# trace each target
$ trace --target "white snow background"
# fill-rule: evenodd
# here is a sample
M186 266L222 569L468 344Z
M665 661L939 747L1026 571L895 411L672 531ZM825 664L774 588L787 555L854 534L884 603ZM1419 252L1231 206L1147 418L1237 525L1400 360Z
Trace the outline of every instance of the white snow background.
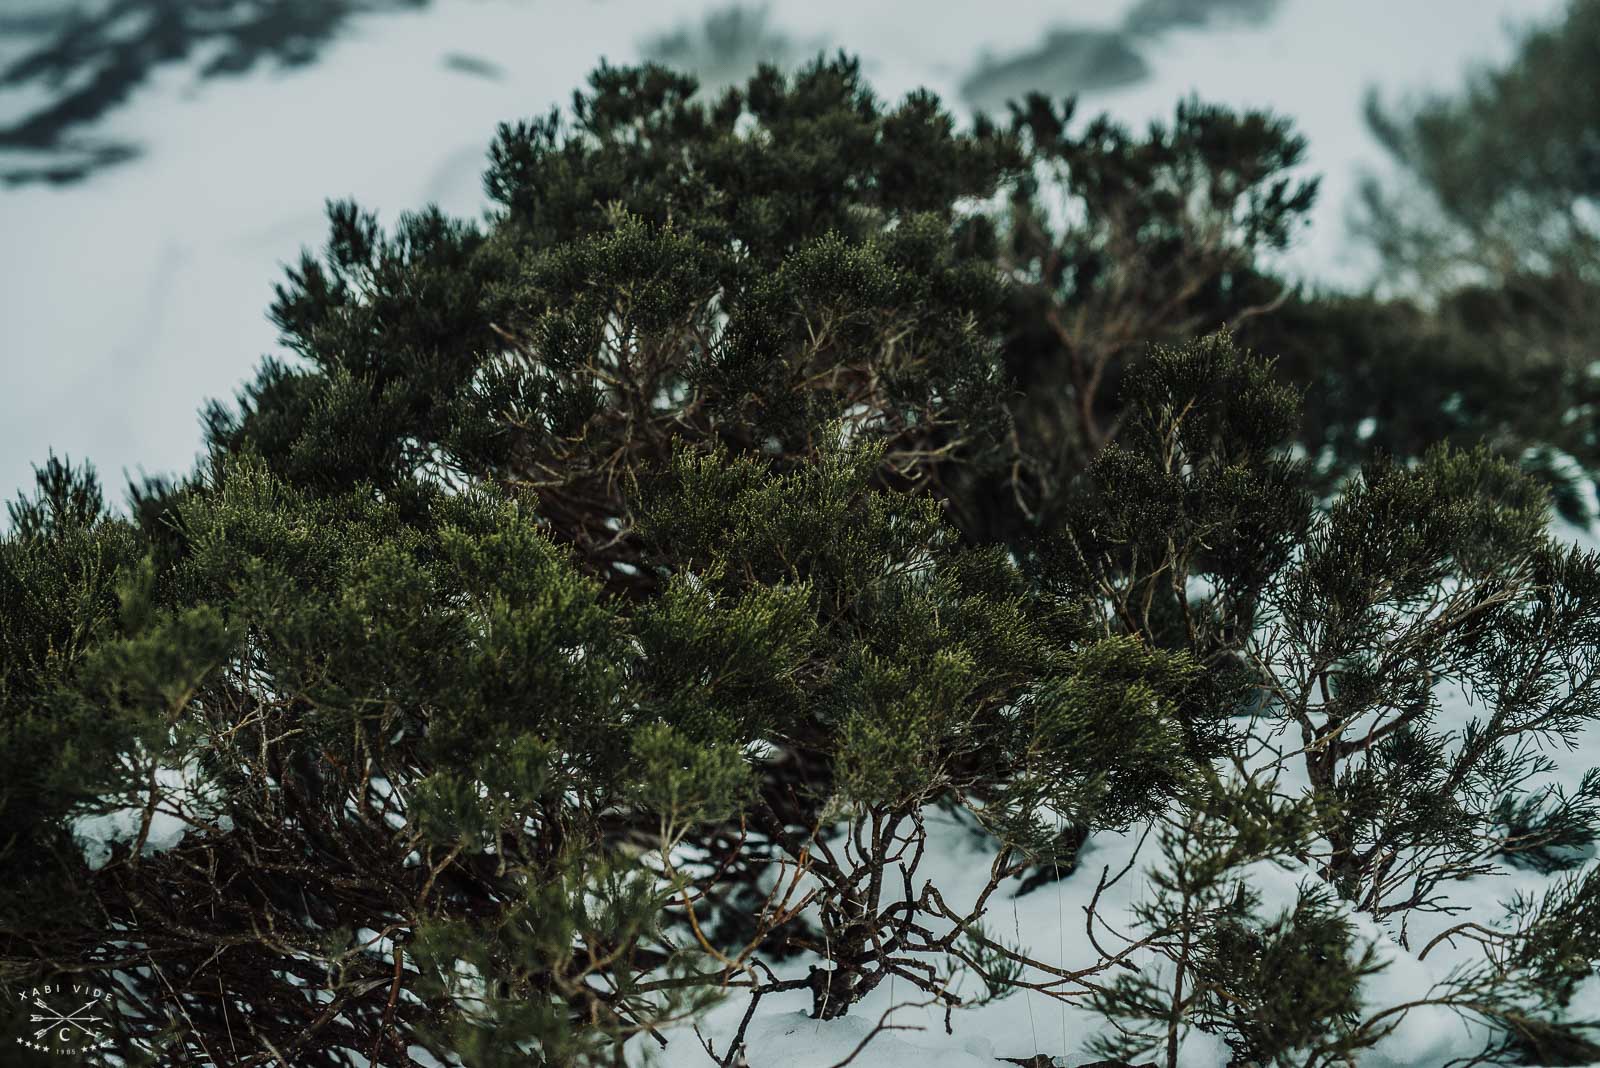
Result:
M424 12L358 17L311 67L198 83L195 63L165 68L90 132L143 143L144 157L73 184L0 187L0 495L24 484L49 449L96 461L114 491L124 471L185 471L199 448L198 407L209 397L229 397L276 341L263 313L282 265L323 240L323 200L351 195L386 220L431 201L460 216L485 210L479 175L494 125L565 102L602 55L620 63L638 58L641 42L700 19L708 5L690 0L438 0ZM1348 247L1343 221L1359 172L1384 165L1360 118L1361 95L1372 85L1390 95L1455 85L1467 64L1499 60L1509 53L1508 27L1552 14L1559 0L1290 0L1266 23L1176 31L1142 47L1154 77L1129 88L1085 95L1079 114L1106 110L1133 124L1167 116L1183 95L1289 114L1310 140L1309 170L1323 174L1323 193L1310 230L1288 259L1288 270L1306 279L1361 285L1372 268ZM924 84L959 108L958 86L982 55L1025 51L1056 26L1115 26L1130 0L964 4L814 0L770 6L772 28L861 55L875 88L891 99ZM966 1068L1042 1052L1080 1065L1093 1019L1024 991L978 1011L954 1015L955 1035L944 1035L941 1015L903 1009L890 1022L923 1028L882 1033L851 1064L889 1068ZM822 1024L803 1015L808 995L768 998L747 1036L755 1068L827 1068L847 1058L888 1007L913 996L886 983L846 1018ZM1102 833L1091 840L1078 875L1018 899L997 893L988 922L1003 934L1064 965L1081 953L1083 910L1100 867L1124 864L1135 838ZM1361 1064L1374 1068L1439 1065L1472 1049L1472 1038L1449 1013L1415 1012ZM952 903L970 899L987 874L989 858L965 829L944 822L925 870ZM1443 975L1455 958L1441 951L1420 962L1395 948L1389 966L1367 988L1373 1006L1406 1000ZM1454 896L1491 918L1515 891L1537 889L1543 878L1508 868L1460 888ZM710 1064L690 1032L676 1029L660 1061L673 1068ZM128 838L128 820L110 816L79 827L94 858L108 837ZM1568 786L1600 759L1600 738L1559 757ZM745 1007L734 997L702 1026L721 1048ZM1198 1039L1184 1046L1183 1063L1207 1068L1224 1063L1227 1051ZM1262 873L1267 905L1291 899L1296 873ZM449 55L474 56L502 72L488 78L445 65ZM1573 1011L1600 1017L1600 983L1590 980ZM152 833L147 849L176 842L182 822L171 817ZM1126 910L1137 877L1102 905ZM0 97L0 119L27 102Z

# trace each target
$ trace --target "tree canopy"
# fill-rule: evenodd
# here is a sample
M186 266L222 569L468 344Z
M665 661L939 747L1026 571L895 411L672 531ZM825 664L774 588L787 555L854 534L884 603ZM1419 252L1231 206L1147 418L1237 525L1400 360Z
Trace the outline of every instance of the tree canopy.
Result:
M189 477L134 486L126 515L109 508L92 469L50 458L0 546L0 816L8 875L0 889L0 958L13 988L91 972L113 987L111 1044L127 1062L352 1065L634 1064L723 998L748 1002L740 1027L704 1052L728 1068L762 999L800 993L819 1020L847 1015L884 982L952 1012L1024 991L1094 1008L1107 1055L1175 1061L1183 1034L1217 1035L1240 1064L1341 1065L1391 1032L1406 1006L1368 1003L1361 985L1385 966L1370 932L1426 957L1417 929L1453 912L1452 886L1505 864L1571 874L1471 933L1475 951L1419 999L1481 1024L1484 1053L1578 1064L1598 1053L1593 1024L1567 1011L1600 946L1600 889L1577 868L1594 834L1600 774L1557 790L1546 753L1600 716L1600 559L1550 535L1552 474L1535 447L1570 448L1543 411L1501 396L1476 347L1428 345L1437 309L1413 299L1316 295L1275 276L1265 255L1290 241L1317 193L1287 120L1185 101L1170 121L1135 132L1037 95L964 126L925 91L885 103L842 54L704 96L693 78L656 66L599 68L568 110L500 128L484 180L496 208L480 223L423 209L386 227L355 203L330 203L328 243L289 270L270 309L285 344L236 400L207 408L208 458ZM1050 958L985 921L1001 898L1072 877L1094 835L1151 827L1151 891L1117 929L1097 887L1071 960ZM989 859L974 895L937 882L935 817L968 826ZM1260 866L1299 872L1299 896L1278 913L1254 889ZM86 845L94 819L132 829Z

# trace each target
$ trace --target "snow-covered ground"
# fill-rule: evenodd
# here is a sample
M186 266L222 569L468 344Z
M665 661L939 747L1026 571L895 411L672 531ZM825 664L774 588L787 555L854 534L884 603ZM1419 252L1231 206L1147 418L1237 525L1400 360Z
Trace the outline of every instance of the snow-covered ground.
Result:
M1024 1061L1042 1054L1072 1068L1099 1060L1087 1044L1107 1026L1088 1009L1025 990L980 1008L952 1012L947 1035L943 1008L919 1008L924 993L886 982L842 1018L826 1022L809 1018L811 995L805 991L765 998L746 1036L747 1061L757 1068L835 1068L883 1020L905 1029L878 1033L852 1064L870 1068L996 1068L998 1057ZM985 927L1040 959L1065 968L1088 967L1098 958L1084 935L1085 913L1103 867L1115 873L1127 864L1141 836L1138 827L1130 834L1096 834L1081 857L1082 867L1071 876L1017 898L1004 888L991 899ZM1394 1032L1360 1058L1361 1068L1436 1068L1481 1049L1487 1032L1445 1008L1430 1006L1409 1011ZM1357 931L1376 942L1387 967L1364 985L1368 1013L1417 998L1469 955L1436 951L1420 962L1362 917L1356 917ZM953 906L974 900L985 884L993 856L967 829L947 819L934 822L926 874ZM1101 899L1096 914L1123 931L1132 932L1131 905L1147 888L1143 867L1159 858L1152 839L1146 841L1134 873ZM1517 890L1534 888L1528 874L1509 869L1451 894L1488 919L1499 912L1499 902ZM1298 883L1311 880L1311 872L1257 867L1251 885L1262 896L1264 916L1292 906ZM1230 1054L1219 1038L1191 1031L1179 1049L1183 1068L1224 1068ZM671 1031L666 1049L657 1055L662 1068L705 1068L711 1063L692 1031ZM720 1053L735 1030L747 1004L735 994L698 1025ZM1576 1000L1575 1013L1600 1014L1600 982L1591 980ZM780 975L804 974L804 965L792 965Z
M878 988L844 1018L826 1022L809 1018L810 996L806 991L765 998L747 1034L747 1063L758 1068L838 1068L882 1021L906 1029L879 1032L850 1064L873 1068L969 1068L1045 1056L1064 1068L1076 1068L1099 1061L1089 1042L1106 1031L1106 1021L1083 1007L1023 989L997 1002L951 1013L948 1034L943 1009L918 1007L926 995L891 983ZM1085 936L1086 916L1102 871L1117 872L1132 862L1132 874L1100 898L1094 915L1114 930L1136 932L1132 906L1149 892L1148 872L1161 858L1142 826L1125 833L1098 833L1084 846L1076 873L1016 898L1014 882L991 897L985 927L1037 959L1068 969L1093 966L1099 958ZM1420 960L1417 952L1446 928L1467 918L1493 924L1517 894L1540 895L1555 878L1500 863L1494 871L1451 886L1449 901L1465 910L1452 917L1413 915L1408 922L1408 950L1363 914L1352 917L1359 940L1374 947L1383 969L1363 982L1364 1015L1369 1016L1443 989L1454 969L1481 961L1473 942L1442 943ZM1440 1068L1480 1053L1490 1035L1481 1022L1436 1004L1405 1011L1394 1030L1358 1057L1360 1068ZM983 890L993 853L968 828L945 816L930 820L929 860L922 873L958 911ZM1251 888L1260 896L1262 917L1292 908L1298 886L1316 884L1311 869L1260 864L1250 870ZM1226 1068L1231 1054L1220 1038L1190 1031L1179 1046L1182 1068ZM1590 732L1573 751L1562 753L1555 781L1572 788L1586 768L1600 766L1600 734ZM722 1051L737 1028L747 1003L734 995L699 1024L700 1033ZM657 1058L664 1068L703 1068L710 1063L695 1034L680 1028ZM1569 1020L1600 1020L1600 977L1592 975L1578 989L1567 1011ZM1440 727L1460 729L1472 711L1446 703ZM794 963L776 968L786 978L805 973ZM1293 767L1278 788L1294 793ZM1150 958L1135 956L1134 963L1150 968Z
M9 496L50 449L95 461L114 484L123 471L175 472L189 467L200 441L196 410L209 397L228 397L276 341L263 313L281 265L323 238L321 206L328 196L354 196L388 218L431 200L460 215L481 212L480 164L496 123L564 102L600 57L631 61L649 40L699 21L710 4L700 0L436 0L422 12L358 17L310 67L199 81L193 63L167 67L86 133L143 144L144 156L73 184L0 186L0 496ZM1360 120L1360 97L1372 84L1392 93L1452 85L1466 62L1491 60L1508 52L1506 26L1549 15L1559 0L1288 0L1264 22L1175 29L1138 44L1151 72L1146 81L1084 96L1085 110L1106 109L1135 123L1164 115L1188 92L1235 104L1268 105L1295 117L1311 140L1311 168L1326 176L1322 204L1291 265L1312 278L1359 278L1363 267L1344 258L1343 215L1358 167L1382 163ZM844 47L861 55L880 91L893 97L925 84L959 106L960 87L982 58L1026 53L1058 27L1117 28L1132 0L1037 0L932 6L912 0L811 0L770 5L768 25L803 46ZM0 94L0 125L30 105L22 90Z
M768 996L746 1032L747 1062L758 1068L835 1068L846 1063L867 1068L972 1068L1045 1055L1062 1068L1076 1068L1099 1061L1089 1044L1107 1023L1084 1007L1022 989L995 1003L951 1013L948 1034L942 1007L919 1007L926 995L890 981L874 991L846 1017L828 1022L811 1019L809 991ZM1016 897L1016 883L1009 883L990 898L984 927L1032 957L1065 969L1088 968L1100 959L1084 932L1100 874L1131 868L1131 875L1112 885L1094 906L1098 929L1135 933L1134 905L1150 893L1149 873L1162 859L1144 824L1123 832L1096 832L1079 853L1079 868L1069 876ZM1363 914L1351 915L1359 941L1373 946L1384 968L1362 984L1365 1016L1408 1003L1445 987L1454 969L1482 962L1478 949L1471 941L1445 941L1419 959L1419 950L1448 928L1467 919L1494 925L1514 897L1539 897L1560 878L1497 861L1492 872L1449 885L1447 895L1455 915L1413 913L1406 919L1406 948L1402 948L1393 925L1380 926ZM1397 1026L1357 1060L1361 1068L1441 1068L1477 1055L1491 1036L1481 1022L1438 1005L1424 1005L1400 1014ZM948 815L932 815L927 859L917 878L931 880L957 912L977 899L988 878L994 850L964 822ZM700 1036L680 1028L653 1060L668 1068L702 1068L711 1063L700 1044L701 1035L725 1051L748 1004L736 993L699 1023ZM1264 918L1292 908L1298 887L1317 883L1309 866L1262 864L1251 867L1249 878ZM1546 750L1558 767L1537 782L1574 792L1587 769L1600 767L1600 730L1580 733L1573 748ZM1190 1031L1179 1047L1182 1068L1226 1068L1231 1053L1219 1038ZM1600 975L1590 973L1566 1010L1570 1020L1600 1021ZM1482 709L1469 706L1458 694L1442 693L1438 729L1458 734ZM1290 797L1309 786L1298 760L1281 765L1276 789ZM1600 551L1600 537L1559 521L1551 533L1592 551ZM786 979L804 974L804 963L774 966ZM1600 864L1593 856L1570 876L1581 876ZM1149 956L1134 956L1133 962L1149 968ZM881 1022L897 1028L872 1034Z

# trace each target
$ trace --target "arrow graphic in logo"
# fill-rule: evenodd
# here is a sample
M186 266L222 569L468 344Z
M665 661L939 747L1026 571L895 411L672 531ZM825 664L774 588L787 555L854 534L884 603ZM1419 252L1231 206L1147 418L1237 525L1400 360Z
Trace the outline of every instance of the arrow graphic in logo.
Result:
M93 999L70 1014L62 1014L43 1001L36 998L32 1003L46 1014L35 1013L30 1016L30 1022L47 1021L45 1026L37 1031L33 1036L35 1040L41 1039L46 1033L59 1026L69 1025L82 1031L91 1038L99 1037L83 1021L94 1017L85 1015L91 1013L98 1003Z

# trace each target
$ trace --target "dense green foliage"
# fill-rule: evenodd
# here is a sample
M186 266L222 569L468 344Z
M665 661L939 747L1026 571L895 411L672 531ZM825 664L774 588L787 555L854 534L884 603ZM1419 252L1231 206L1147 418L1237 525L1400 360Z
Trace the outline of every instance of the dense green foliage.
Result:
M1342 1064L1393 1029L1406 1007L1365 1002L1361 985L1384 966L1371 931L1423 957L1468 928L1483 952L1416 997L1482 1024L1488 1050L1582 1060L1594 1027L1565 1013L1600 948L1600 886L1578 872L1498 921L1412 934L1451 909L1450 887L1503 863L1566 872L1592 838L1600 775L1563 794L1542 751L1600 718L1600 561L1551 538L1549 494L1526 450L1572 447L1479 372L1479 349L1426 347L1436 309L1294 292L1261 259L1289 241L1316 192L1293 173L1304 147L1281 119L1185 103L1171 124L1135 134L1038 97L964 130L926 93L886 106L843 56L701 99L693 80L657 67L600 69L571 111L501 128L485 182L498 207L482 226L422 210L386 232L355 204L332 204L328 248L291 269L271 310L292 356L267 362L236 405L208 409L209 459L186 480L138 486L128 517L109 510L90 470L51 460L0 545L1 980L13 987L90 971L117 985L115 1043L130 1060L310 1065L567 1065L634 1061L716 1000L807 992L817 1018L843 1016L885 982L952 1010L1022 989L1098 1008L1109 1054L1175 1059L1190 1030L1221 1036L1239 1064ZM1096 890L1076 966L1006 941L984 923L999 897L1068 876L1094 833L1155 827L1153 890L1113 939ZM931 874L935 813L973 826L991 857L986 882L964 900ZM1294 873L1299 891L1280 912L1252 887L1263 866ZM78 839L94 816L132 824L100 853ZM1436 385L1362 427L1412 374ZM710 1059L738 1064L743 1026ZM1476 710L1462 727L1441 712L1456 697Z

